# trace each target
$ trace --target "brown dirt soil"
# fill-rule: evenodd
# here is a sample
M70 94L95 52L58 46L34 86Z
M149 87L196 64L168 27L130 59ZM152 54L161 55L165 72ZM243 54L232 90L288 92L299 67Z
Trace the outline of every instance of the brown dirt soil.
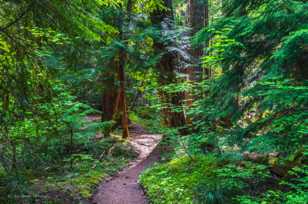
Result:
M98 187L97 192L93 195L92 203L97 204L148 204L148 201L145 195L143 190L138 182L138 178L140 174L143 170L151 165L156 161L159 160L159 153L156 147L160 141L162 137L161 135L151 134L147 134L141 127L137 125L133 125L130 132L130 137L129 142L133 147L139 154L138 158L132 162L124 169L114 176L108 180L104 182Z

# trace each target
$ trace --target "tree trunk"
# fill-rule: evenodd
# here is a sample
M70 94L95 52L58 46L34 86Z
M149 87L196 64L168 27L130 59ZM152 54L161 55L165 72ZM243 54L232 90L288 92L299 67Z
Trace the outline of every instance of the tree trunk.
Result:
M166 47L174 45L171 39L169 42L157 40L154 41L154 48L157 53L162 55L158 64L157 65L157 69L159 73L159 78L160 86L163 87L170 84L176 83L176 70L177 54L168 51ZM175 111L172 109L182 107L183 93L173 93L171 94L161 89L159 92L161 102L163 105L162 112L163 122L165 126L172 127L180 127L185 125L185 116L183 111ZM172 0L164 0L163 2L165 7L168 9L164 10L155 10L151 15L151 20L153 25L159 30L164 31L168 30L172 30L172 21L174 20L172 8ZM163 35L163 32L160 33Z
M119 101L119 105L121 118L121 122L123 131L122 133L122 137L125 138L129 137L128 124L128 114L127 105L126 94L125 87L126 89L125 72L125 63L126 55L124 50L122 49L120 50L119 59L119 67L118 74L120 83L119 96L120 97Z
M102 111L101 118L102 122L113 121L116 110L118 87L116 84L117 76L115 63L115 59L112 59L112 63L109 64L109 70L106 70L102 75L102 85L104 86L102 96ZM107 128L103 130L103 135L107 137L110 136L110 133L114 127L105 127Z
M120 99L121 116L122 132L122 137L124 138L128 138L129 136L128 123L129 123L128 116L128 108L126 97L126 86L125 67L127 56L126 52L123 47L120 49L119 58L119 68L118 73L120 84L120 91L119 89ZM126 13L121 20L122 22L121 28L120 31L120 37L123 43L126 45L127 32L129 32L129 27L131 19L131 12L133 4L133 0L128 0L125 11Z
M208 25L209 20L208 7L208 0L189 0L188 5L188 25L190 28L190 36L192 37L199 31L203 28ZM193 62L193 66L187 69L187 72L189 80L194 81L199 81L203 79L201 78L208 78L210 74L208 69L205 69L203 73L200 58L204 55L203 51L205 44L194 48L190 47L189 52L194 59Z
M125 49L121 47L116 57L114 57L113 64L115 64L117 78L120 83L118 90L115 86L115 81L111 80L108 87L112 89L110 89L105 91L103 98L102 120L104 121L113 120L121 124L123 130L122 135L123 139L129 137L129 133L128 126L129 122L128 115L128 107L126 97L126 87L125 66L127 58ZM133 0L128 0L126 9L124 11L126 15L121 16L119 25L120 29L120 39L124 45L127 37L125 32L128 28L130 21L130 15L132 8L133 4ZM116 79L113 75L110 79Z
M189 33L190 38L192 39L196 33L208 25L209 20L208 7L208 0L189 0L187 8L187 26L190 28ZM185 69L185 72L187 76L187 82L192 83L199 82L210 77L210 73L209 69L202 69L201 58L204 54L203 50L206 45L202 44L196 47L193 47L192 43L188 46L188 50L187 50L191 57L191 66ZM195 98L191 92L185 92L185 102L187 107L191 107ZM192 124L191 118L187 116L186 121L187 124Z
M115 82L115 78L114 69L112 69L102 76L104 78L103 83L104 87L102 99L102 122L106 121L110 121L113 119L115 108L116 101L117 95L117 88ZM114 65L113 68L115 68Z

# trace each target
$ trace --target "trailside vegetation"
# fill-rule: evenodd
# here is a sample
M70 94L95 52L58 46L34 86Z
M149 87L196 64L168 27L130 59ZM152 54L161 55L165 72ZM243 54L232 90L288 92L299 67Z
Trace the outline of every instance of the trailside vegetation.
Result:
M298 203L307 203L307 116L308 111L307 66L307 31L308 21L306 1L234 1L221 1L219 17L214 15L210 25L200 30L192 40L194 45L199 46L202 42L206 45L204 54L201 59L206 73L213 73L207 76L199 83L195 83L195 88L201 90L195 93L193 104L188 108L188 114L191 118L190 133L177 139L176 151L170 162L159 165L145 172L141 177L141 181L153 203ZM208 5L218 4L218 1L207 1ZM216 12L213 5L212 12Z
M131 136L131 127L138 124L149 132L164 134L159 146L161 161L143 172L139 178L151 204L168 204L223 204L227 203L254 204L303 204L307 203L308 165L308 2L304 0L96 0L62 1L58 0L0 0L0 203L88 203L99 183L126 166L137 155L127 141Z

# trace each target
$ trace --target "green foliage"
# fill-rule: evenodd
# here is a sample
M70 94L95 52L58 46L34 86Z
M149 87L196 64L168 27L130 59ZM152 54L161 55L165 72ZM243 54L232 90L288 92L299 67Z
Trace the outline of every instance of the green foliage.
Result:
M110 0L77 0L71 1L49 0L43 2L38 0L10 1L0 0L0 202L19 202L25 196L33 197L43 196L53 190L78 199L89 198L94 187L103 179L126 164L134 156L127 144L113 138L104 138L98 141L99 132L108 134L118 121L88 121L87 115L101 113L94 108L101 108L102 93L118 92L119 86L118 68L122 65L126 75L126 93L128 100L131 121L165 135L161 145L164 150L163 157L170 161L145 172L140 179L154 203L304 203L307 199L307 166L303 165L307 161L308 105L307 57L308 51L308 4L306 0L246 0L206 1L209 6L210 23L193 38L194 46L207 45L202 60L205 78L196 83L184 81L182 74L155 69L163 55L168 54L177 59L179 50L174 46L188 30L174 25L162 31L163 25L152 25L153 16L166 11L165 2L160 0L140 0L132 1ZM188 123L185 127L170 128L161 127L160 111L167 109L172 113L184 113ZM241 160L244 151L259 153L267 156L260 164ZM176 0L175 5L177 22L183 24L185 15L177 13L184 11L187 2ZM286 174L270 176L268 170L277 168L285 170ZM193 99L192 106L181 99L187 95ZM179 138L179 132L185 132L186 136ZM277 157L269 158L271 153L277 153ZM173 64L176 60L169 59L167 63ZM171 45L165 50L160 48Z
M267 152L276 151L285 154L292 154L306 142L305 135L307 124L307 76L305 60L307 44L307 5L306 1L281 0L283 1L243 1L239 2L233 1L228 1L224 4L225 16L215 21L208 27L196 35L196 43L204 40L211 43L203 59L204 65L211 68L214 72L214 78L209 81L204 88L207 94L205 98L197 101L195 106L190 110L191 115L198 119L192 122L197 126L199 132L206 135L215 135L218 140L217 144L231 146L235 145L240 146L242 150L261 152Z
M32 170L31 172L23 169L19 171L24 173L17 176L11 175L4 171L0 178L1 187L1 201L13 202L17 202L19 196L22 198L32 199L37 202L40 201L48 202L65 203L65 198L54 197L49 193L53 192L57 195L65 195L70 201L79 202L88 199L92 196L93 192L99 183L108 176L112 175L127 164L129 160L135 157L135 153L124 143L115 138L109 138L103 139L97 142L88 142L86 137L81 137L75 145L75 153L67 156L58 161L53 164L45 162L44 166L40 165L37 171ZM20 190L18 191L8 188L13 186ZM16 178L10 178L10 176L14 176ZM1 183L5 181L9 183Z
M58 173L52 176L48 177L48 179L39 181L40 182L47 182L43 185L49 190L52 189L59 192L63 192L69 194L72 198L85 199L89 199L92 195L94 191L98 184L108 176L112 175L127 164L130 159L134 158L135 154L126 144L120 142L115 139L111 138L103 139L96 144L91 144L94 146L86 152L72 155L68 158L63 161L65 161L63 171L63 173L59 174ZM112 149L112 154L108 156L108 152ZM113 148L115 146L118 148ZM96 153L99 152L99 155Z
M221 16L211 21L209 26L197 33L193 40L195 46L206 43L205 55L202 60L205 71L210 73L209 78L191 86L172 85L166 89L171 91L194 90L194 102L187 112L192 121L189 134L185 137L175 140L177 148L174 161L181 162L181 171L172 171L172 162L160 165L146 172L140 179L154 203L281 203L306 203L307 195L305 166L303 164L308 161L305 148L307 144L307 107L308 103L307 86L307 32L308 6L307 1L299 0L239 1L224 1L221 10ZM272 159L268 157L263 161L246 162L242 156L244 151L268 155L276 152L280 155ZM203 166L212 174L206 175L196 166L201 163L206 166L207 162L200 159L201 154L217 154L213 169ZM275 171L270 175L268 170L278 168L287 171L282 178L276 178ZM195 180L191 178L199 172L202 176ZM300 173L293 174L293 170L298 168ZM191 162L184 163L189 158ZM175 189L180 188L179 194ZM182 158L183 154L188 158Z
M58 191L68 189L58 188L71 184L74 194L80 194L84 197L89 197L93 187L105 176L122 167L132 156L131 150L125 145L118 141L112 140L95 141L95 135L99 132L106 132L113 125L113 121L104 123L98 122L89 122L85 117L90 114L100 114L92 107L97 105L102 89L100 78L103 68L102 47L108 44L111 38L119 36L118 25L112 25L110 18L117 18L109 11L116 11L119 17L123 6L123 1L114 0L76 1L65 2L56 0L42 2L35 0L24 1L0 1L0 103L0 202L17 202L24 197L29 197L33 194L40 194L42 189L30 189L36 179L45 185L46 181L43 177L50 177L52 181L48 181ZM106 154L114 146L112 154L100 161L102 154ZM148 4L159 6L159 1L152 1Z
M253 192L255 186L261 184L269 175L267 168L263 165L257 165L247 162L243 162L236 164L230 163L226 160L222 160L217 157L212 155L202 156L197 157L192 160L188 157L181 157L173 160L165 164L158 165L147 171L141 176L140 181L145 188L149 197L153 203L203 203L207 204L216 203L234 203L234 199L239 193Z

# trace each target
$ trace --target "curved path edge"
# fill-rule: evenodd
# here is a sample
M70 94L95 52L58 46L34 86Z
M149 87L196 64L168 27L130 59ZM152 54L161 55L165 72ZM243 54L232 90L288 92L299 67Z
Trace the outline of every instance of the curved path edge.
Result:
M142 131L140 132L133 133L129 140L129 142L133 147L139 154L138 158L134 161L130 162L128 166L112 177L102 182L97 189L96 193L92 196L92 203L95 204L148 204L148 200L142 188L138 182L138 178L142 171L153 164L155 162L159 160L159 152L157 146L161 139L163 135L153 134L147 134Z

